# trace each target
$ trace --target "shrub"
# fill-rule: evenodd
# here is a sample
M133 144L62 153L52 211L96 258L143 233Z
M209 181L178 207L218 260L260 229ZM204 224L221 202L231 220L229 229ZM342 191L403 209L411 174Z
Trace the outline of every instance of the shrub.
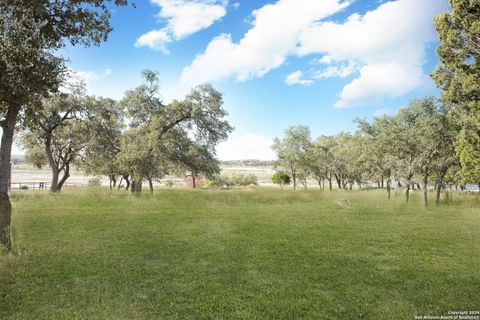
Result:
M88 186L91 187L96 187L101 186L101 179L99 177L95 177L88 180Z
M28 190L29 189L28 185L21 185L20 188L22 190Z
M175 185L175 182L172 180L168 180L165 182L165 186L171 188Z
M272 182L275 184L277 184L281 185L281 186L290 184L291 179L289 175L282 171L280 171L276 173L275 174L272 178Z
M223 188L221 187L241 186L258 185L258 180L256 176L252 174L245 175L243 174L236 174L236 173L231 176L221 175L217 175L206 181L205 185L208 187L216 187Z
M253 185L257 185L258 183L258 178L253 174L246 174L248 175L238 174L234 173L231 178L233 185L240 186L247 186L253 184Z

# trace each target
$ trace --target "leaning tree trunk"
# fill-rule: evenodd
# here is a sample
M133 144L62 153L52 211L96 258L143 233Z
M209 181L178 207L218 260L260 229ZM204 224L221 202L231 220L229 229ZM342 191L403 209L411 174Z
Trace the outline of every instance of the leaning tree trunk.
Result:
M11 250L11 236L10 232L12 207L8 195L10 172L11 151L12 147L15 126L20 108L16 106L9 107L5 118L1 125L3 130L0 147L0 244L4 246L7 250Z
M65 170L62 179L58 182L57 191L61 191L62 188L66 181L70 176L70 162L67 162L65 165Z

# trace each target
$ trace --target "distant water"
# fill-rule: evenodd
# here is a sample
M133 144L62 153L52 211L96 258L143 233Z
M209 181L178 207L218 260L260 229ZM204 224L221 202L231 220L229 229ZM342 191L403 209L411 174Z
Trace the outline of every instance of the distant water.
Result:
M478 192L479 190L479 186L477 185L470 184L466 186L466 189L469 191L474 191Z

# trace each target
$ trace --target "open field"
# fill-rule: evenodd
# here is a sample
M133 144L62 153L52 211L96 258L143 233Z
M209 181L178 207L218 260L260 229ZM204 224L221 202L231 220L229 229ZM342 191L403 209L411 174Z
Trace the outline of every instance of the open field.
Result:
M328 319L414 319L414 315L445 315L450 310L480 310L480 201L476 194L453 194L453 202L437 207L422 208L419 193L414 193L410 203L406 205L402 194L389 202L382 191L340 192L298 191L261 189L232 191L161 189L152 196L146 194L136 199L128 193L87 188L67 191L53 196L45 192L18 192L11 195L14 207L13 228L15 253L0 255L0 319ZM339 206L338 199L345 199L343 206Z

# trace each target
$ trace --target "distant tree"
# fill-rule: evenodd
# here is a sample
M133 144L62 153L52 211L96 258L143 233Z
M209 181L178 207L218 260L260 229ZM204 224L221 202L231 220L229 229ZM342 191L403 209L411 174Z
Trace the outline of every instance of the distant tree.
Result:
M311 145L310 129L306 126L298 125L300 126L292 126L285 130L285 135L282 140L275 138L272 148L276 153L278 159L276 162L276 166L283 168L288 171L292 178L294 191L296 189L297 183L297 178L307 166L307 152Z
M191 166L192 164L187 155L192 146L203 146L204 151L208 151L211 160L215 148L218 143L226 139L228 135L233 129L223 118L228 114L222 107L223 103L223 96L209 84L201 85L195 88L181 101L175 101L165 106L158 97L159 90L158 75L151 71L147 70L142 73L145 82L140 86L127 92L121 103L126 109L132 128L126 132L125 140L120 156L121 161L131 174L133 183L132 192L140 192L142 182L145 178L149 183L152 191L152 180L165 174L175 163L183 161ZM202 168L206 172L212 168ZM179 153L172 152L176 148ZM188 142L187 137L193 141ZM212 164L209 160L208 165Z
M100 138L106 132L101 130L101 126L105 124L107 115L114 109L115 102L110 99L101 99L86 96L82 87L75 87L72 93L60 93L44 100L42 110L37 112L37 117L29 122L27 129L22 138L22 144L26 148L27 158L38 166L46 158L52 171L51 192L56 192L61 190L66 181L70 176L70 169L73 164L84 158L87 147ZM43 145L44 153L40 153L38 149L39 145Z
M124 118L123 109L119 106L117 102L111 99L104 98L100 98L95 102L101 106L97 109L98 115L90 121L90 139L86 147L82 163L82 167L87 175L104 175L109 177L111 189L116 186L118 176L128 179L126 172L122 169L118 159L118 155L120 151L122 135L124 127Z
M480 76L480 4L478 0L450 0L451 12L440 13L435 19L435 26L441 42L436 51L441 64L432 75L438 87L443 90L442 99L454 107L455 117L461 126L460 133L457 137L456 150L460 160L465 177L472 182L480 183L480 84L478 80Z
M63 58L55 56L54 52L63 47L68 43L72 45L97 45L106 40L111 28L109 22L110 14L106 4L127 5L127 0L102 1L98 0L81 0L77 1L57 0L48 1L34 0L1 0L0 5L0 124L3 130L0 147L0 241L7 249L11 248L10 232L11 206L8 195L8 173L15 127L21 122L35 116L35 112L40 105L39 100L57 90L66 73L67 69Z
M279 171L275 173L272 178L272 182L275 184L281 185L282 186L290 184L291 180L290 176L284 172L283 171Z
M366 178L376 180L379 187L384 188L384 180L386 179L385 185L389 200L391 197L391 189L392 175L394 171L396 155L395 144L392 145L391 135L392 135L391 129L392 117L385 115L376 118L370 123L366 121L357 119L356 121L358 125L358 134L367 139L362 156L365 169Z

